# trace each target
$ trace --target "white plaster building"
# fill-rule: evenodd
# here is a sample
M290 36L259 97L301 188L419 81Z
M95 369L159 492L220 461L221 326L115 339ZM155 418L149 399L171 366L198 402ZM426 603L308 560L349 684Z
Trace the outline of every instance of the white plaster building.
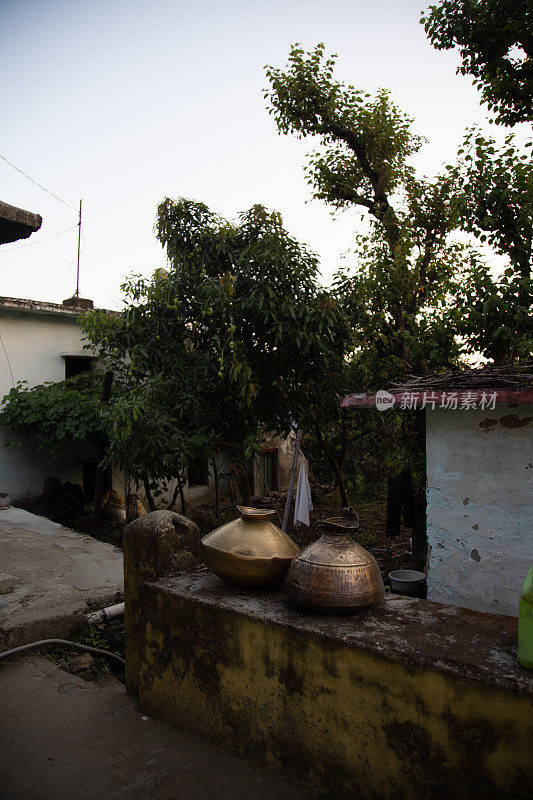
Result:
M379 409L416 407L425 409L426 429L427 527L428 551L427 572L428 600L496 614L517 616L519 596L527 572L533 560L533 392L530 375L510 367L507 377L504 370L487 367L482 369L416 379L393 390L375 395L350 395L342 399L341 405Z
M508 405L501 403L492 410L428 410L426 418L427 479L428 591L428 598L435 601L498 614L518 615L518 603L525 576L533 560L533 404Z
M78 307L72 298L61 305L30 300L2 297L0 301L0 402L19 381L27 381L29 388L50 381L60 381L87 368L94 368L95 358L84 347L83 334L77 323L80 313L93 304L80 298ZM62 459L54 459L43 450L39 451L30 437L20 433L10 433L4 426L0 426L0 491L8 494L13 502L31 500L42 493L45 479L50 476L81 485L88 497L92 498L98 455L97 446L90 442L64 442ZM287 490L295 437L292 433L287 439L267 437L263 443L260 458L261 468L272 490ZM184 492L186 502L193 506L214 500L214 476L211 466L206 462L191 464ZM229 456L223 452L219 458L220 490L227 493L231 474ZM267 491L258 468L254 463L251 472L252 492L265 495ZM109 485L123 493L125 489L121 474L115 471L109 478ZM169 502L175 487L173 483L162 500ZM17 440L21 446L6 446L6 440Z
M0 401L20 381L26 381L30 387L49 381L60 381L69 375L90 367L91 357L83 347L82 332L76 323L82 309L78 307L5 297L0 299ZM97 446L87 442L65 443L63 459L52 459L46 452L37 450L32 440L21 434L13 434L0 425L0 491L9 494L12 501L34 498L42 492L45 479L50 476L82 485L87 482L97 460ZM19 447L5 446L7 438L21 442Z

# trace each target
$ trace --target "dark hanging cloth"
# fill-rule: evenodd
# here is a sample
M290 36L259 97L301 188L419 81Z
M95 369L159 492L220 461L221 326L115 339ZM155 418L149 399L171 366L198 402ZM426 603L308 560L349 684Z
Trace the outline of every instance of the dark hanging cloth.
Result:
M412 535L412 551L414 556L423 556L427 551L427 534L426 511L426 493L422 487L416 496L415 501L415 511Z
M407 528L412 528L414 524L415 512L414 492L412 474L410 468L405 468L400 475L403 476L402 492L403 498L403 505L402 510L404 525Z
M401 487L402 483L400 475L387 478L387 504L386 527L386 536L389 538L395 538L400 534L401 512L402 506Z
M402 517L405 528L412 528L414 521L414 499L412 475L410 468L405 468L399 475L391 477L387 479L387 502L386 535L389 538L396 538L400 533L400 528Z

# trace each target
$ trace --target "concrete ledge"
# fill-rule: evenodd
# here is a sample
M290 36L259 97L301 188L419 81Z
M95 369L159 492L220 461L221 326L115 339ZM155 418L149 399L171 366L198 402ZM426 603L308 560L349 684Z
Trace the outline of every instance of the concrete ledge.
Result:
M148 594L155 591L183 597L203 606L222 609L284 627L298 633L308 633L362 649L379 656L390 658L405 666L436 670L460 678L472 679L505 689L533 691L533 673L521 667L516 659L517 637L517 622L515 618L476 612L470 610L397 595L388 595L385 601L347 616L318 614L299 609L288 602L282 589L259 593L231 588L211 573L205 573L161 580L145 588Z
M533 738L533 675L516 664L516 621L413 599L395 597L349 617L308 614L289 606L282 592L250 592L231 589L208 572L140 584L139 611L142 630L139 691L143 709L240 754L282 769L293 779L341 798L423 800L491 798L530 799L533 788L531 745Z
M122 599L123 589L123 572L122 553L115 547L18 508L0 509L0 564L9 576L8 590L0 594L0 651L44 638L67 638L72 631L84 624L88 604L109 605Z

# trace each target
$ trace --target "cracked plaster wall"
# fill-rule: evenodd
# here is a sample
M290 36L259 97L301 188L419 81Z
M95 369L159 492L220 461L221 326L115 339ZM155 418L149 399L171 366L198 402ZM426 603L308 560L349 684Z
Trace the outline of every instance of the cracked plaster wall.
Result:
M529 566L533 560L533 512L532 495L533 471L533 405L501 406L492 411L483 410L455 411L437 409L427 412L427 524L429 551L428 560L428 598L434 601L493 613L517 616L519 595Z

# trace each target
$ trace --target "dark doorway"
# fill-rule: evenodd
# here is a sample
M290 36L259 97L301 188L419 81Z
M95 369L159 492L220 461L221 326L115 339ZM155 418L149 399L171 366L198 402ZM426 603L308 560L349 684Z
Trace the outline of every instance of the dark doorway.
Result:
M84 461L82 464L82 485L83 491L88 500L92 501L95 494L97 469L99 460L96 458L89 461ZM105 472L104 481L104 493L112 488L112 472L110 467L108 467Z
M271 449L273 450L261 451L259 455L262 474L265 478L260 480L262 488L261 493L264 495L268 493L269 488L271 492L278 490L278 453L277 449Z
M64 356L65 364L65 379L71 378L86 372L90 372L92 368L92 364L93 358L86 356Z
M209 472L207 459L203 458L198 458L196 459L192 459L187 465L187 480L189 487L201 485L204 486L209 484Z

